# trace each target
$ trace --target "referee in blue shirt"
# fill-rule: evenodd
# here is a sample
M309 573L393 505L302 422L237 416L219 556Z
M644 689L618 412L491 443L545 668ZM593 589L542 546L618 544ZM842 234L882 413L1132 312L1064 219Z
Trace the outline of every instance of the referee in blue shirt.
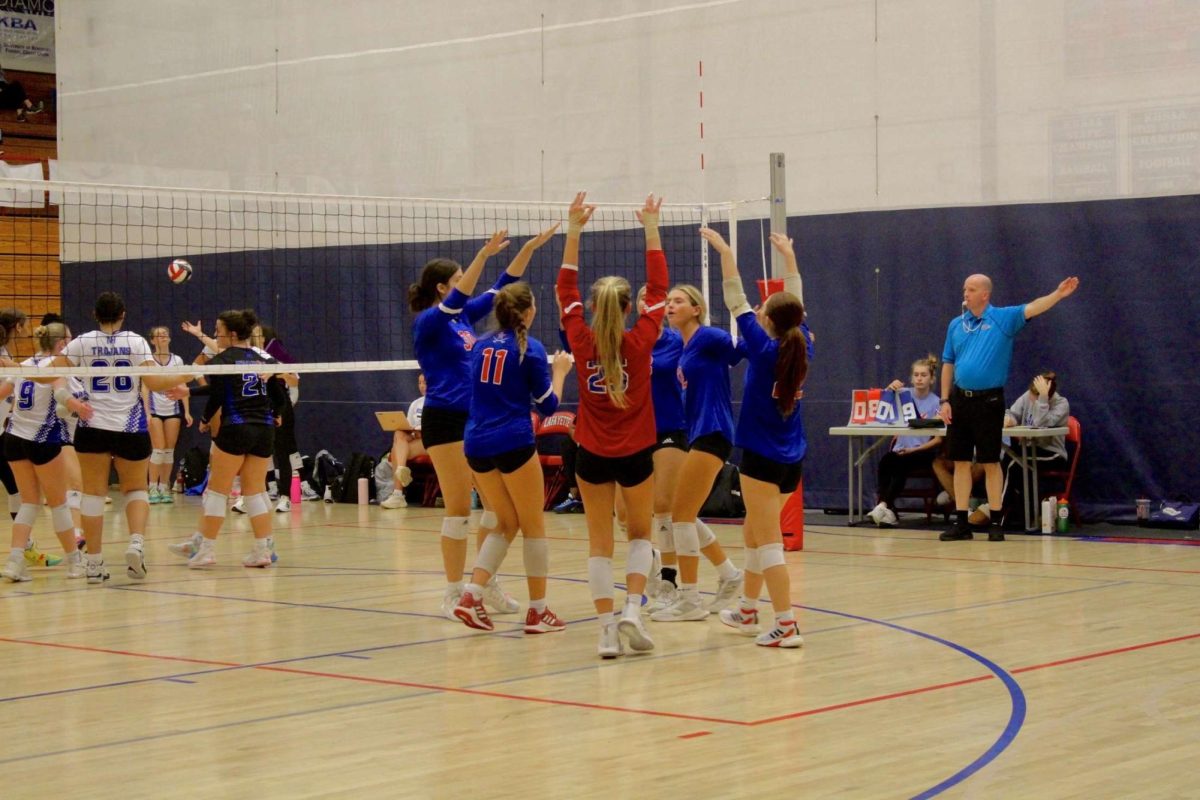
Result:
M944 350L939 417L948 425L949 458L954 462L956 521L954 526L940 535L942 541L970 540L974 537L968 519L968 502L971 490L971 463L973 459L984 468L989 507L998 520L1002 502L1003 477L999 462L1006 405L1003 392L1009 369L1015 337L1028 320L1045 312L1075 291L1080 280L1076 277L1065 278L1053 292L1023 305L996 308L990 304L992 282L986 275L976 274L965 279L963 290L963 313L949 323ZM988 541L1004 541L1004 534L998 529L990 529Z

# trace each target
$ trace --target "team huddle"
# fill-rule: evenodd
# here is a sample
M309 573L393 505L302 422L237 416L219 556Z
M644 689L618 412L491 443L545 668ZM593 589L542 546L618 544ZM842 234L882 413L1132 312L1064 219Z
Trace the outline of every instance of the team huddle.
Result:
M806 444L798 402L813 348L805 321L802 286L790 240L776 233L770 240L788 264L783 287L755 310L746 299L732 249L714 229L699 232L721 256L724 302L738 325L739 338L707 325L703 294L687 284L670 288L658 222L661 200L650 196L637 214L645 233L646 282L636 296L627 280L610 276L595 280L586 299L592 322L586 321L579 285L581 237L595 209L581 192L570 205L562 265L555 285L563 339L573 357L580 400L574 437L578 447L576 474L589 536L588 585L600 623L598 654L604 658L652 651L655 645L641 616L645 607L654 622L700 621L719 611L721 621L766 647L802 646L792 606L780 528L780 509L799 483ZM530 600L523 629L529 634L562 631L565 623L547 606L548 551L543 520L542 471L535 448L530 404L546 415L555 411L572 361L562 352L549 359L544 346L527 334L537 310L529 285L520 282L533 252L557 233L557 224L527 242L493 286L476 299L471 297L487 260L508 246L506 230L495 233L465 270L445 258L429 262L409 291L416 355L427 381L421 436L442 488L446 512L440 534L447 583L442 612L475 629L493 630L489 613L514 613L520 607L494 579L520 530ZM745 504L746 569L736 569L698 515L717 474L736 446L742 449L742 491ZM614 518L628 538L624 607L617 613L614 600ZM483 500L478 553L468 581L464 575L472 482ZM712 602L701 601L697 572L701 554L716 566L720 582ZM741 418L734 424L729 369L747 360ZM757 608L764 583L774 611L774 626L761 630ZM477 341L472 326L494 308L497 330ZM740 593L737 608L725 608Z

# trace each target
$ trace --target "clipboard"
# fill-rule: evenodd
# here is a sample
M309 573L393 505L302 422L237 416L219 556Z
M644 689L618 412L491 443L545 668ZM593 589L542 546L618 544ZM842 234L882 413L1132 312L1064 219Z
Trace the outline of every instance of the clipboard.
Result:
M395 431L412 432L413 429L408 420L406 412L402 411L378 411L374 413L383 431L390 432Z

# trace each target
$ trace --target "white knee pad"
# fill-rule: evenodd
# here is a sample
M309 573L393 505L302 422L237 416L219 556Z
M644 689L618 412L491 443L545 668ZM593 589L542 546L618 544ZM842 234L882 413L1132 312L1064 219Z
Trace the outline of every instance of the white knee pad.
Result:
M123 493L124 507L127 508L131 503L140 501L148 503L149 499L149 493L145 490L135 490Z
M773 567L786 565L782 543L775 543L761 546L758 549L759 564L762 572Z
M744 568L746 572L757 574L761 574L762 568L758 548L750 547L745 547L745 559Z
M51 514L54 532L73 531L74 527L73 519L69 505L65 501L64 503L51 509Z
M211 490L207 490L204 494L202 501L203 516L214 517L225 517L228 497L227 495Z
M612 559L604 557L588 557L588 584L593 600L612 600L614 593Z
M717 540L715 534L707 524L700 520L697 520L696 524L698 535L699 547L702 549L709 546Z
M171 459L172 451L157 448L152 450L150 458L150 463L155 464L167 464L171 463Z
M81 509L82 496L82 492L77 490L69 490L66 494L66 498L68 507L73 510Z
M659 550L664 553L675 553L675 546L671 518L671 514L657 514L653 516L654 534L654 538Z
M495 530L498 526L498 517L493 510L484 510L480 517L479 524L482 529L489 530Z
M469 517L456 517L447 516L442 521L441 532L441 536L453 540L465 541L468 537L469 531Z
M684 556L696 557L700 556L699 536L697 527L694 522L674 522L672 526L677 555Z
M8 496L8 510L11 516L18 513L22 505L22 501L19 493L15 493Z
M39 506L31 503L22 503L19 507L13 522L21 525L32 526L38 517Z
M486 571L491 575L495 575L507 554L510 543L504 535L497 533L492 533L486 537L476 557L475 565Z
M248 517L253 518L268 513L270 509L270 499L268 493L256 493L245 497L243 507Z
M548 541L544 538L523 538L523 556L525 569L527 577L544 578L548 576Z
M102 517L105 510L105 497L101 496L84 494L81 499L80 508L82 516L87 517Z
M649 539L632 539L629 543L627 559L627 573L648 576L653 562L653 549Z

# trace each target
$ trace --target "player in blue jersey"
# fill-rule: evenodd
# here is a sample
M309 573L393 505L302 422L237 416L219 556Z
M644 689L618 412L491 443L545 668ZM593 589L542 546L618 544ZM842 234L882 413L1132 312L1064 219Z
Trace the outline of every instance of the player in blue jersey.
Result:
M747 302L732 249L716 231L705 228L700 234L721 256L724 301L737 324L740 336L738 351L748 362L741 409L734 441L742 450L741 487L746 507L744 530L746 549L746 580L740 609L722 611L721 620L749 636L757 634L756 645L790 648L803 645L791 605L790 582L784 557L780 521L781 510L800 481L806 442L799 403L811 353L811 336L805 324L800 278L791 241L781 234L771 234L771 243L783 254L786 265L783 291L773 293L756 313ZM758 634L757 602L764 580L776 615L773 629Z
M409 287L409 306L416 316L413 325L414 345L417 359L428 385L422 421L422 436L443 493L446 514L441 527L441 548L447 584L442 603L442 613L451 620L462 593L469 524L471 476L462 445L468 416L471 389L470 356L476 340L472 326L491 312L495 294L521 277L534 251L548 241L557 229L556 225L527 241L493 287L476 299L471 297L487 259L508 247L507 230L496 231L464 271L455 261L440 257L425 264L418 281ZM501 591L494 579L486 589L484 601L497 610L514 613L519 607ZM494 514L485 511L480 527L486 531L495 527Z
M527 635L563 631L566 625L546 605L548 557L543 514L542 469L536 450L530 411L531 398L538 412L547 417L557 409L566 376L571 368L570 357L561 351L555 356L551 370L543 344L527 335L537 310L529 285L523 282L505 286L495 297L495 316L500 329L476 341L471 360L472 388L470 414L464 437L465 453L476 482L497 517L496 529L487 536L477 555L472 577L453 613L469 627L485 630L494 629L483 604L483 589L498 571L518 528L522 531L525 568L530 598L524 629Z
M705 525L703 539L698 515L720 470L732 452L734 427L732 412L729 368L735 357L733 342L729 332L707 326L707 308L703 296L694 286L683 284L672 288L667 297L667 318L671 326L679 331L683 345L679 356L678 375L685 394L684 410L686 421L687 453L678 469L671 504L671 529L678 563L679 592L670 604L651 613L651 619L659 622L702 621L734 598L741 587L743 575L721 551L716 557L719 580L718 593L707 606L701 602L698 589L698 573L701 548L713 548L715 537Z

